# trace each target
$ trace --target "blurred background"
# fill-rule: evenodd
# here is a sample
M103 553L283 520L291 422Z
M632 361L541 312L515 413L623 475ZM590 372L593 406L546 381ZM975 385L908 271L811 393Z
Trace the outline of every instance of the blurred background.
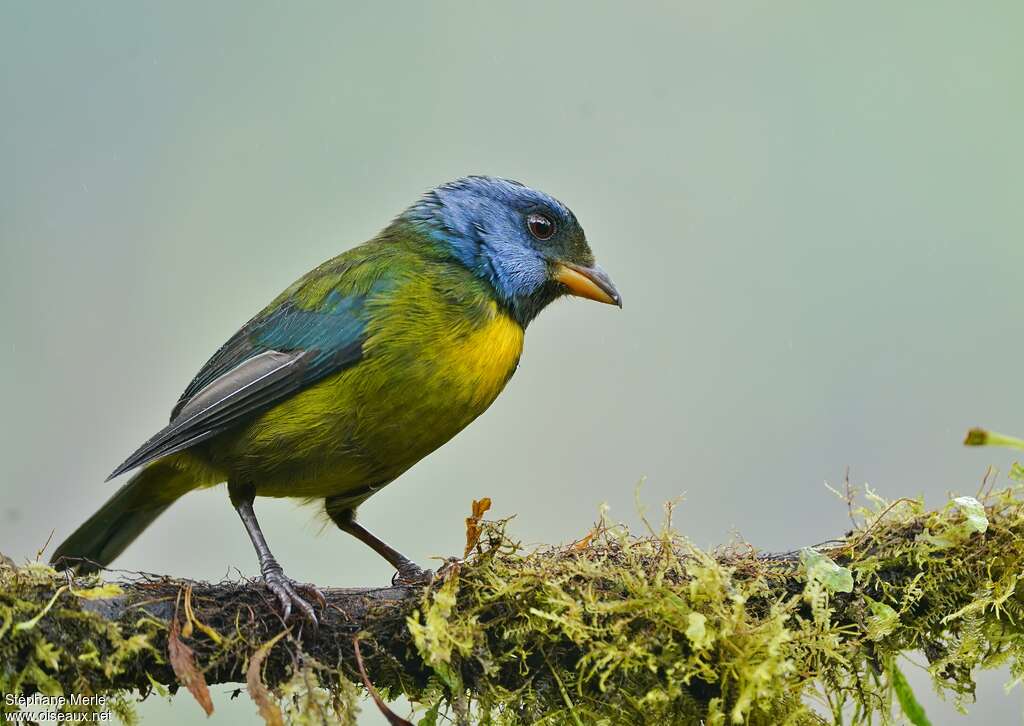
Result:
M102 479L157 428L194 373L227 337L302 272L374 234L428 187L472 172L512 177L556 195L577 213L600 260L624 293L625 310L576 301L556 303L530 327L519 373L486 415L363 507L361 521L420 563L461 551L470 499L491 496L494 517L516 515L511 533L527 542L571 542L585 533L606 501L613 518L638 525L635 492L655 516L663 501L685 494L675 524L703 547L726 542L737 533L763 549L789 549L825 540L848 527L847 510L822 484L869 483L886 497L919 495L939 507L950 492L974 494L989 464L1008 472L1012 454L960 447L971 424L1024 434L1020 384L1022 264L1024 260L1024 98L1019 3L575 3L105 3L4 3L0 16L0 295L3 349L0 391L0 551L21 561L69 533L115 489ZM186 496L119 559L116 566L200 578L258 574L256 558L222 487ZM292 577L333 586L385 584L392 572L374 553L290 501L256 502L269 541ZM1022 692L1004 693L1005 671L980 675L977 705L964 717L934 695L921 668L903 664L934 724L1019 723ZM207 722L186 694L140 706L146 724ZM214 723L251 723L256 707L216 685ZM383 723L370 705L362 722Z

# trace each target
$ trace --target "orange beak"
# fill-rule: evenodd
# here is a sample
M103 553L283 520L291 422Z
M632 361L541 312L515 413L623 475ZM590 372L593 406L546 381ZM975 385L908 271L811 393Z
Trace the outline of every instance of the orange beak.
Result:
M587 267L563 262L557 264L554 273L553 278L566 286L572 295L622 307L622 298L607 274L599 266Z

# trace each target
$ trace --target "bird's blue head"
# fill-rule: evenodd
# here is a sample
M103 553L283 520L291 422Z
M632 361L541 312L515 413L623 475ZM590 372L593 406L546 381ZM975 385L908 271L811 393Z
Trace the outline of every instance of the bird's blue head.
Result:
M481 176L470 176L436 187L400 216L399 220L413 225L427 236L434 247L453 257L492 286L497 297L524 327L549 303L561 295L570 294L621 306L621 298L608 276L596 265L584 233L575 216L565 205L548 195L511 180Z

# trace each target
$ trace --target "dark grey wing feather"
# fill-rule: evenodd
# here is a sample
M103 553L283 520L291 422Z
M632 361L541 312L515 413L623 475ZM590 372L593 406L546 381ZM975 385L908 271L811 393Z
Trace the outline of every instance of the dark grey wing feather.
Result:
M161 457L180 451L220 433L246 416L257 412L299 389L304 383L303 371L317 355L317 351L301 351L285 352L268 350L250 358L213 380L195 394L176 410L176 415L166 427L148 440L134 453L111 473L108 479Z
M249 358L259 353L279 349L272 346L261 346L252 339L252 334L265 319L265 315L261 313L235 333L211 358L194 378L179 399L171 413L171 421L177 418L183 407L202 390Z

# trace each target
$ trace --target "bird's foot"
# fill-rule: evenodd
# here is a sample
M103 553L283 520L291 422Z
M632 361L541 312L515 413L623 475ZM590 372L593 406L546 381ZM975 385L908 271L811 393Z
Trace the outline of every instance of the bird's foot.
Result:
M392 579L392 585L399 586L405 585L407 586L428 585L433 581L434 575L432 571L423 569L411 562L409 562L396 571Z
M319 624L312 605L298 593L303 592L319 603L322 608L327 606L326 599L322 592L314 585L296 582L287 577L281 567L266 569L263 574L263 580L269 590L274 594L281 606L283 618L286 622L291 615L293 606L299 610L305 618L316 628Z

